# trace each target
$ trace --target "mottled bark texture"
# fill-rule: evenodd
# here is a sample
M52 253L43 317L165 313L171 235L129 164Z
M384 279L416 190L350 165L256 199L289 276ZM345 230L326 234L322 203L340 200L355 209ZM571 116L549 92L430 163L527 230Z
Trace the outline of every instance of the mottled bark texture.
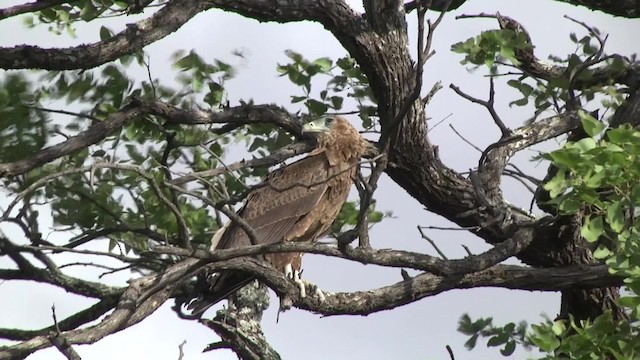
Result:
M281 360L280 356L269 344L262 331L260 324L263 312L269 307L269 297L267 287L255 281L237 291L229 300L228 308L218 311L215 317L211 320L204 319L200 321L216 332L223 341L211 344L204 351L214 350L220 348L227 348L235 352L240 359L247 360Z

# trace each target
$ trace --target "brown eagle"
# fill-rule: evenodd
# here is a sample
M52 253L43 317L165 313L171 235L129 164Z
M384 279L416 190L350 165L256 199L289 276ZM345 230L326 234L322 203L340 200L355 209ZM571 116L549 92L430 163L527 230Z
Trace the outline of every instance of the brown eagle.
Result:
M304 158L270 173L246 198L246 203L238 215L254 230L257 244L272 244L291 241L313 242L327 234L348 196L357 168L357 164L368 146L367 142L346 119L338 116L308 123L303 128L304 132L317 134L317 148ZM194 293L198 297L189 304L188 309L192 310L192 316L200 315L210 307L255 279L249 274L232 270L208 275L205 270L205 279L197 285ZM300 278L302 253L276 253L263 256L276 268L300 285L301 296L305 296L304 282ZM242 227L230 221L212 238L212 249L226 249L254 245Z

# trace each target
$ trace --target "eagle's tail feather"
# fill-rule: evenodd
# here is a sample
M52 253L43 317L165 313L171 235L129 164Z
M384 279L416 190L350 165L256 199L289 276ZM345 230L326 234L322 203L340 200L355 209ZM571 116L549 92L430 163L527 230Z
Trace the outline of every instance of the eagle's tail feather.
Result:
M235 271L218 273L213 282L211 277L206 274L204 276L210 278L198 283L194 290L194 294L198 294L197 298L190 302L186 309L191 310L192 316L199 316L212 306L225 299L233 293L254 280L254 277L246 273Z

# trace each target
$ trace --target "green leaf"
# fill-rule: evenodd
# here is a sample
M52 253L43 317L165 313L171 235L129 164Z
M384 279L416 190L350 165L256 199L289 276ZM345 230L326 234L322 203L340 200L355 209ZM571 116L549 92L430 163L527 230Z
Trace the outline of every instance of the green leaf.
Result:
M544 184L543 188L549 192L552 199L555 198L566 190L566 180L565 178L566 174L566 170L560 169L553 178L548 181L548 182Z
M331 68L333 64L332 60L330 58L324 57L323 58L319 58L315 60L314 60L312 64L319 66L322 72L327 72L332 69Z
M344 98L339 96L332 96L331 99L331 101L333 109L338 110L340 110L341 109L343 104Z
M100 31L99 29L100 40L103 41L110 39L113 35L112 31L106 27L105 26L101 26Z
M487 346L492 347L498 346L503 344L507 341L501 336L494 336L490 338L487 343Z
M317 116L321 116L325 114L326 113L328 109L328 105L313 99L308 99L305 103L310 113Z
M592 137L597 135L605 129L605 125L583 110L579 110L578 113L580 119L583 127L585 131L588 135Z
M612 254L610 250L607 248L601 245L599 245L597 249L593 252L594 257L597 259L605 259L607 258Z
M515 351L516 345L515 341L513 340L509 340L505 345L505 347L499 351L504 356L510 356Z
M305 96L291 96L291 103L297 103L305 100L309 97Z
M622 205L620 201L613 201L607 208L607 222L614 232L620 233L624 228L624 220L623 209Z
M563 200L559 203L559 208L562 212L567 213L575 214L576 213L581 209L583 205L582 202L575 198L571 197L568 198Z
M350 57L344 57L346 58L341 58L337 60L336 64L340 69L345 70L351 69L355 67L356 65L355 59L354 59Z
M551 329L554 335L559 336L561 336L564 331L566 330L566 326L564 322L565 321L555 321L552 326Z
M603 234L604 231L603 220L601 216L595 216L591 217L586 217L584 223L581 228L581 236L585 238L588 242L593 242L597 241L599 237Z
M597 144L593 138L587 137L589 138L584 138L578 141L574 144L574 147L578 148L582 152L586 152L595 148L596 148Z

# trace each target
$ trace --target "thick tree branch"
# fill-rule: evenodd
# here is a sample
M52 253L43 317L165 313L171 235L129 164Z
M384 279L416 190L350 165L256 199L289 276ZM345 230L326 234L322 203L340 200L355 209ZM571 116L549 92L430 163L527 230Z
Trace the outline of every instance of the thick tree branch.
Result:
M64 142L48 147L25 159L9 163L4 163L0 164L0 178L5 177L9 177L23 174L35 168L87 147L100 141L142 113L137 107L128 106L122 110L111 115L104 121L95 123L86 130L75 136L69 138Z
M592 10L598 10L615 16L619 16L629 18L636 18L640 17L640 1L636 0L618 0L614 1L594 0L556 0L558 1L575 5L584 6Z
M221 337L223 345L236 353L241 360L281 360L280 356L271 346L265 337L260 324L263 313L269 306L269 298L267 289L264 285L253 282L238 290L229 300L229 307L219 311L213 320L201 319L202 323L213 330ZM206 351L215 350L218 343L207 346Z
M44 9L65 3L69 2L69 0L38 0L33 2L11 6L11 7L0 9L0 20L22 14L39 11Z
M97 303L88 308L74 314L59 322L58 321L58 326L61 331L66 331L71 330L97 319L111 310L117 305L120 296L124 290L120 293L105 297ZM25 341L37 336L45 336L54 330L54 325L36 330L22 330L16 329L0 328L0 338L16 341Z
M596 288L622 285L622 278L610 274L606 265L582 265L559 268L540 269L508 265L497 265L476 273L445 277L424 273L410 279L391 285L372 290L346 293L325 293L325 300L321 302L315 297L300 297L298 285L269 265L251 258L240 258L209 264L212 270L240 270L249 272L272 289L282 298L287 298L295 307L328 316L335 315L367 315L372 313L391 309L414 302L426 297L433 296L452 289L466 289L480 287L496 287L512 289L547 291L557 291L570 288Z
M69 344L88 344L93 343L109 335L136 324L151 314L167 300L174 292L178 284L172 283L148 297L145 301L137 302L141 294L162 276L154 274L131 281L129 286L122 294L114 311L105 317L101 322L96 325L81 329L62 332L61 334ZM52 346L48 336L40 335L15 345L5 346L0 346L0 359L21 359L38 350ZM187 266L194 261L185 261L171 268L177 271L183 270L180 266Z
M400 250L376 249L360 247L354 248L347 246L339 248L328 245L305 243L286 243L271 245L258 245L239 248L210 251L204 250L190 250L174 247L158 246L153 249L152 253L167 254L200 259L210 262L223 261L245 256L252 256L270 253L300 252L331 256L367 264L372 264L389 267L408 268L424 271L437 275L447 276L471 273L483 270L501 262L518 253L528 246L532 238L532 229L522 228L513 238L498 245L481 254L469 256L463 259L451 260L444 260L429 255Z
M45 49L33 46L22 45L11 48L0 48L0 69L28 69L63 70L90 69L139 50L146 46L163 38L178 29L197 14L209 8L209 2L201 0L171 0L164 7L149 18L129 25L127 29L106 40L86 45L81 45L76 47L60 49L55 48Z
M86 130L72 137L61 143L45 148L28 158L10 163L0 163L0 178L14 176L22 174L44 164L73 153L90 145L97 143L115 131L139 116L145 114L160 116L170 123L190 125L203 124L230 123L239 125L261 123L272 123L303 139L308 139L302 132L302 123L300 119L292 115L281 108L270 105L241 106L225 109L218 112L199 110L183 110L158 101L142 101L134 98L129 105L100 122L96 122Z

